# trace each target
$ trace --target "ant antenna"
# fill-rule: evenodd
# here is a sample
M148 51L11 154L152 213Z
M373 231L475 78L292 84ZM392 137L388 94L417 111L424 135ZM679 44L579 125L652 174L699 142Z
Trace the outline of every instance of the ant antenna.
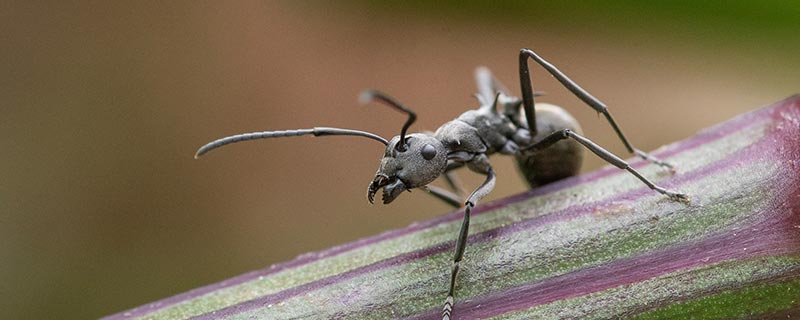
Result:
M315 127L310 129L283 130L279 131L267 131L239 134L218 139L207 144L198 149L195 155L195 159L212 150L228 144L244 141L268 138L276 138L296 136L306 135L310 134L316 136L332 136L339 135L360 136L372 139L388 146L387 140L375 134L364 131L338 128L324 127Z
M376 100L394 108L400 111L408 114L408 119L402 127L400 137L400 143L397 144L396 149L401 152L406 152L406 140L405 138L407 130L416 119L416 114L411 110L384 93L376 90L364 90L359 97L359 101L363 104Z

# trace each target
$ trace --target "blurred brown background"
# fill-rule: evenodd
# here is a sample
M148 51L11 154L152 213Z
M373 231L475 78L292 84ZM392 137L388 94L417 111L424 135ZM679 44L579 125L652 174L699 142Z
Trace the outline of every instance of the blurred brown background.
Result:
M532 47L609 106L634 144L646 151L689 136L700 129L798 92L800 10L796 2L709 1L699 5L692 1L657 2L601 1L564 2L522 1L495 3L445 1L432 5L420 0L393 4L362 2L247 2L232 4L208 2L11 1L0 5L0 108L1 187L0 191L0 318L97 318L317 250L432 217L451 209L420 192L404 195L390 206L369 205L364 197L383 150L379 144L358 138L299 138L254 142L226 147L195 161L191 158L198 146L223 135L260 130L335 126L368 130L388 138L396 134L406 117L381 105L359 106L356 95L365 87L385 90L418 112L419 119L412 130L431 130L475 105L472 72L477 65L487 65L517 93L517 52L522 47ZM580 120L587 135L620 155L624 150L606 123L537 67L533 68L535 88L549 93L543 100L563 105ZM497 156L493 161L500 179L492 200L525 190L509 158ZM464 171L461 175L468 186L476 186L482 179ZM603 164L590 156L583 170L594 170Z

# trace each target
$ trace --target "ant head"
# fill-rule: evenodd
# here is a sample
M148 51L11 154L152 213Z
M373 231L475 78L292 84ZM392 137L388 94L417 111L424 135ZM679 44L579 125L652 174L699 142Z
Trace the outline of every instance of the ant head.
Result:
M405 141L401 143L401 136L395 136L388 144L375 178L368 187L368 199L372 204L375 194L379 189L383 188L383 203L388 204L404 191L429 184L445 171L447 162L447 152L443 144L438 140L427 134L418 133L405 136Z

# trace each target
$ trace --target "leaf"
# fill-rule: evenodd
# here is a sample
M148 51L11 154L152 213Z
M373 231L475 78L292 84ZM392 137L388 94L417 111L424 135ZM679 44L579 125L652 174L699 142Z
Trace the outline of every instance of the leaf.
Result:
M800 314L800 117L800 95L785 100L706 130L689 139L660 148L653 154L678 165L678 174L672 175L653 165L633 160L632 165L660 185L691 195L691 204L671 201L646 187L631 175L611 166L583 176L570 178L505 199L480 205L474 210L466 255L459 275L454 315L456 319L607 318L632 317L644 319L719 318L772 318ZM453 249L463 211L458 211L437 218L314 253L107 317L106 319L250 319L328 319L437 318L447 289Z

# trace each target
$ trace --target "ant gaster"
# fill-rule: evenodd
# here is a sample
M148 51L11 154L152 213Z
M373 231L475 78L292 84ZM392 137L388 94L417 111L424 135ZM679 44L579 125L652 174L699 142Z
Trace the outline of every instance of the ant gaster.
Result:
M672 200L686 202L689 198L684 194L666 190L647 179L625 161L581 135L577 121L563 109L549 104L534 104L534 97L539 95L532 88L528 59L534 60L581 100L606 118L628 152L674 172L673 166L633 147L621 131L604 104L530 49L521 49L519 56L519 75L522 99L515 97L484 67L478 68L475 75L479 91L476 96L480 105L478 109L466 111L457 118L442 125L436 132L407 134L407 130L416 119L416 113L385 94L371 89L361 94L360 102L378 101L407 114L408 118L398 135L388 141L375 134L357 130L322 127L294 130L257 132L236 135L216 140L205 145L196 152L196 158L211 150L227 144L254 139L307 135L350 135L366 137L384 143L386 149L375 177L368 187L367 198L371 204L377 191L383 189L382 199L384 204L390 203L406 190L421 188L454 207L465 206L463 221L456 243L449 288L442 313L442 319L450 319L452 315L456 280L467 240L471 209L494 188L496 178L488 157L495 153L515 156L518 166L530 186L534 187L577 174L582 160L582 148L584 147L611 164L632 174L650 188ZM487 177L464 201L459 196L462 192L453 175L453 170L464 166ZM452 191L428 185L440 176L444 177Z

